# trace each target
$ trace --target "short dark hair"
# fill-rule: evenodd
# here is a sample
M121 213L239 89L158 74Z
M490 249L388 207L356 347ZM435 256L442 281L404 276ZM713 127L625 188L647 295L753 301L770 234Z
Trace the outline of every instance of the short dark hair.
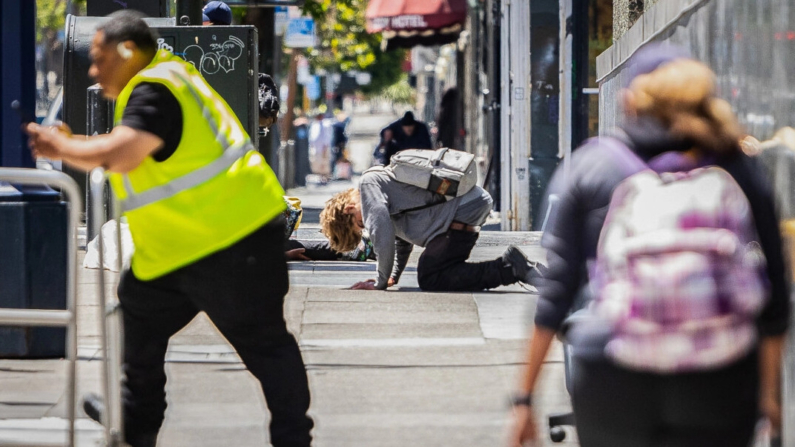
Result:
M104 34L104 39L106 43L111 43L129 41L134 42L138 48L147 53L152 54L156 52L158 34L148 26L143 19L145 15L139 11L131 10L119 10L107 16L111 19L97 27L97 32L102 31Z
M411 111L407 111L401 119L400 122L402 126L413 126L417 123L416 122L414 115Z

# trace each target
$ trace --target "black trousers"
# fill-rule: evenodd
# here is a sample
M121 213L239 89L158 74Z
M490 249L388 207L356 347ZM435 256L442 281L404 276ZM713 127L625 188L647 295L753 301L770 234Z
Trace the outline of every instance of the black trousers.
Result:
M343 254L331 249L330 243L327 239L321 240L304 240L288 239L285 243L285 251L290 250L303 248L305 250L304 255L312 260L325 261L331 261L339 259Z
M712 371L663 375L631 371L604 360L584 359L575 353L572 360L573 404L579 440L583 447L748 447L752 439L758 415L758 365L755 353L727 367Z
M331 147L331 165L333 170L338 161L342 158L345 148L345 143L335 144Z
M448 230L447 232L435 237L428 243L419 259L417 268L418 282L421 289L427 291L475 291L493 288L517 282L510 268L505 266L500 258L490 261L471 263L467 261L480 233L455 230Z
M313 422L306 414L310 401L306 372L300 351L294 338L287 330L283 314L284 297L289 287L288 273L284 256L284 220L279 217L230 247L210 255L190 265L151 281L139 281L130 270L125 272L119 285L119 294L124 318L124 370L126 377L123 387L126 438L133 446L148 445L145 439L153 439L162 424L166 407L164 359L170 337L181 329L201 311L205 312L238 353L248 369L260 381L271 415L271 443L276 447L305 447L310 445Z

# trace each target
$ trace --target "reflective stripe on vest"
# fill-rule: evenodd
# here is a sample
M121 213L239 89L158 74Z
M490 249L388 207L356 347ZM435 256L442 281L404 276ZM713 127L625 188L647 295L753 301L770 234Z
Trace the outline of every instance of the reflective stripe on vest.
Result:
M162 185L148 189L140 193L135 193L127 173L122 175L124 187L127 197L119 202L122 212L128 212L147 205L173 196L182 191L201 185L227 170L250 150L256 150L250 140L231 148L227 135L221 131L217 123L212 118L212 114L193 85L184 77L178 73L173 73L187 88L190 93L202 107L202 114L211 130L216 136L216 141L220 143L224 152L221 156L212 162L202 167Z
M248 141L243 145L229 148L216 160L198 169L160 186L154 187L140 193L134 193L127 174L123 176L127 198L121 201L120 205L123 212L128 212L147 205L173 196L182 191L195 187L208 181L227 170L250 150L254 150L253 145Z

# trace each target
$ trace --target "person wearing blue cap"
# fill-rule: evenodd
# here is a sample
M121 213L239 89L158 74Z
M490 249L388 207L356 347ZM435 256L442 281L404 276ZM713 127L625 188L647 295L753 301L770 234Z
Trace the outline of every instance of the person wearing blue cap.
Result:
M567 342L573 408L579 442L584 447L716 446L748 447L760 413L768 418L775 430L781 428L781 350L789 321L789 289L773 195L757 167L739 148L740 129L728 103L716 97L713 71L674 46L647 45L630 59L622 93L625 121L615 136L589 140L572 154L568 177L562 168L555 173L548 192L558 197L540 244L547 250L548 268L534 283L539 294L525 367L513 404L514 422L510 435L509 447L525 446L538 438L532 395L552 339L560 330ZM668 184L677 184L678 202L662 195ZM710 178L709 188L701 188L691 179ZM631 201L644 197L657 197L656 203ZM754 249L752 257L731 255ZM731 244L711 248L710 241ZM579 318L567 318L579 308Z
M203 25L231 25L232 21L232 13L230 8L224 1L209 1L203 9Z

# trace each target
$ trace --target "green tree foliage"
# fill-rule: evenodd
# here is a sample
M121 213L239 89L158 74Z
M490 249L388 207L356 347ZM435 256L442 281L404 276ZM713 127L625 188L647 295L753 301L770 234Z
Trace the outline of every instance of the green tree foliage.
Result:
M366 71L370 73L372 78L371 83L362 87L362 92L366 94L374 94L382 92L389 87L394 85L404 78L403 63L406 57L406 50L394 50L387 52L382 52L379 46L373 50L375 57L375 61Z
M415 99L415 89L410 86L408 82L407 75L404 75L400 77L399 81L382 90L379 96L391 104L396 105L413 104Z
M58 30L63 29L65 22L66 0L37 0L36 6L37 26L37 41L41 42L45 38L47 33L55 32Z
M361 88L365 93L374 94L380 93L388 87L398 82L403 74L402 65L406 55L405 50L396 50L388 52L381 51L381 34L367 34L365 27L365 12L368 0L306 0L303 6L304 13L312 17L317 22L318 47L309 49L309 58L314 68L341 73L352 71L362 71L370 73L372 78L371 84Z
M42 42L46 38L52 39L48 36L64 28L65 24L66 9L69 2L66 0L36 0L36 37L38 42ZM85 4L85 0L72 0L72 5L73 9L81 7Z

